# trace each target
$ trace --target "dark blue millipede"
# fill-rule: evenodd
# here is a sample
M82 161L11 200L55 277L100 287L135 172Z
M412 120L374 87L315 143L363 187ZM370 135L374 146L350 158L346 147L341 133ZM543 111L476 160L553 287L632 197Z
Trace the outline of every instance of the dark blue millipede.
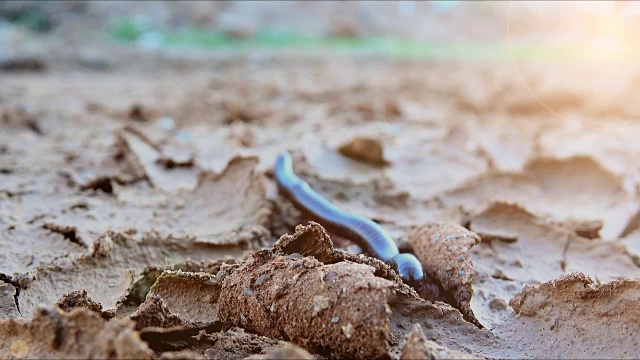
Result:
M415 288L424 298L427 293L431 297L437 297L438 291L437 285L433 284L425 274L421 263L413 254L401 253L392 238L375 222L367 218L346 212L334 205L312 189L307 182L301 179L294 173L291 156L287 151L278 155L275 166L275 176L280 192L288 199L307 217L319 223L331 232L356 242L365 249L365 251L390 265L406 283Z

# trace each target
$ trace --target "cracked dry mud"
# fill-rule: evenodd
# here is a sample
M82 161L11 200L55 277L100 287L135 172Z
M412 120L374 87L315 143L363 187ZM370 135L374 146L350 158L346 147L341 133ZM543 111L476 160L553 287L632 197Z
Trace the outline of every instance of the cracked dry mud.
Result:
M637 109L629 98L598 97L597 85L569 69L541 65L523 66L523 75L540 98L575 121L552 118L505 65L436 63L340 58L308 58L298 55L273 56L258 64L240 55L177 61L164 55L141 54L130 63L153 62L154 70L133 71L122 65L107 72L83 70L73 76L55 67L40 73L3 74L0 100L0 357L217 359L336 358L635 358L640 352L638 302L640 298L640 217L637 150L640 127L597 131L597 126L628 126ZM322 195L346 210L374 219L389 232L402 250L415 252L441 290L435 301L420 299L387 265L360 252L361 247L302 217L276 190L272 168L277 153L290 150L296 172ZM629 95L637 92L637 75L618 79Z

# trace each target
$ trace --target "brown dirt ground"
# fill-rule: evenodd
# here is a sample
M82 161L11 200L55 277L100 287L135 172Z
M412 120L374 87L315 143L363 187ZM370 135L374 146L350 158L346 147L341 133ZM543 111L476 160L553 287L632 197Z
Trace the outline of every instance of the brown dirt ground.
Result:
M168 54L128 53L107 69L74 68L58 58L42 68L0 74L0 358L252 358L483 358L562 357L634 358L640 353L638 304L640 289L639 127L620 128L636 124L640 72L621 70L616 76L577 66L532 64L522 67L524 79L541 100L565 117L554 117L531 96L511 64L457 63L394 60L368 57L330 57L295 54L219 55L192 60ZM413 250L442 289L438 301L420 299L386 264L359 253L351 241L325 232L321 225L307 222L277 191L271 173L278 151L291 150L296 172L315 189L342 208L378 221L405 250ZM613 95L601 87L605 83L618 90Z

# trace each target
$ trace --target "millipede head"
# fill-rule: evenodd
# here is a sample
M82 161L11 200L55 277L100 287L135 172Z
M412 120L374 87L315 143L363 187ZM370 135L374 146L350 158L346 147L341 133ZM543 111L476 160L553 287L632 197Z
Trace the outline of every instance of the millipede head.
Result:
M415 288L419 286L424 276L422 265L420 262L413 254L403 253L395 256L391 261L391 265L401 278L409 285Z
M391 261L390 264L406 284L412 286L422 298L429 300L435 300L439 294L439 289L435 282L429 276L425 274L421 262L412 254L404 253L396 255Z

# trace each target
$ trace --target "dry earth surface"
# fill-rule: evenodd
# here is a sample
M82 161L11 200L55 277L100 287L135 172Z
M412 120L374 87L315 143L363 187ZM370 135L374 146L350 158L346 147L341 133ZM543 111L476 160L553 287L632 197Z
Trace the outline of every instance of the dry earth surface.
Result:
M588 65L521 65L524 83L511 64L455 63L291 54L221 55L196 58L124 51L109 67L76 66L77 59L53 59L43 68L17 63L0 74L0 358L239 358L264 359L287 358L632 358L640 355L640 210L637 190L640 177L638 107L640 72L619 69L616 75ZM442 289L439 300L422 300L383 263L358 252L358 246L307 221L277 192L272 171L277 153L290 150L296 172L321 194L346 210L374 219L392 235L402 249L413 250ZM543 102L564 117L554 116L528 92L525 82Z

